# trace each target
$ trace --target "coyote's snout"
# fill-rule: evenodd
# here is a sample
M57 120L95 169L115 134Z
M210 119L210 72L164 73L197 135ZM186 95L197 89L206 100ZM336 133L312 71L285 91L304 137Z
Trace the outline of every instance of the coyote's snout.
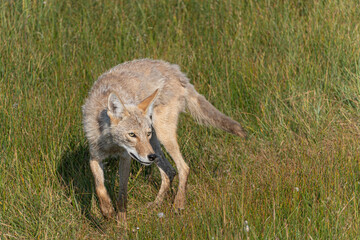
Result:
M131 158L147 166L156 161L161 174L162 180L160 189L154 203L160 204L172 181L174 170L162 153L159 142L163 145L175 163L179 173L179 185L174 204L176 209L184 209L186 185L189 169L180 152L176 136L176 132L179 114L187 109L193 117L201 123L214 126L244 138L246 134L240 124L220 112L195 90L185 75L181 72L179 67L162 61L143 59L121 64L111 69L105 73L95 82L83 107L83 121L85 134L89 142L90 152L90 166L95 179L96 191L99 199L101 211L105 217L113 216L114 210L109 196L104 185L104 178L102 160L110 156L117 156L121 157L119 165L120 185L119 199L117 204L118 212L117 218L121 221L125 221L127 200L127 185L130 169L130 162Z

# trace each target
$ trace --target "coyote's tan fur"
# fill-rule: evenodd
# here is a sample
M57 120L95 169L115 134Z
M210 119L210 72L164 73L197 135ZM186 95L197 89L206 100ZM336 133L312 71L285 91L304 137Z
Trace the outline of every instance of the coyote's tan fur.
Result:
M187 109L193 117L201 123L208 124L242 137L247 135L239 123L226 116L219 111L197 92L178 66L162 61L143 59L124 63L116 66L105 73L95 82L83 107L83 122L90 149L90 166L95 179L95 185L102 213L106 218L114 215L114 209L104 184L104 178L102 160L109 156L120 156L120 190L118 204L118 220L124 221L126 216L127 186L130 168L131 157L145 165L150 165L158 157L149 141L152 135L156 133L159 140L174 161L179 173L179 184L174 203L175 209L183 209L185 204L185 193L189 169L180 152L176 134L179 114ZM158 204L162 202L164 195L169 188L171 180L163 169L159 168L162 179L160 190L154 203ZM152 133L152 126L156 132Z

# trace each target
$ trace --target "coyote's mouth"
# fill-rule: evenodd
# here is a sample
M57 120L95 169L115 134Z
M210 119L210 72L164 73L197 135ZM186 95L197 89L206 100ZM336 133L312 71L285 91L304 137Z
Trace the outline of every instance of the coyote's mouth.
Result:
M130 153L131 157L140 163L146 166L148 166L152 164L152 162L149 163L145 162L144 162L139 159L132 153Z

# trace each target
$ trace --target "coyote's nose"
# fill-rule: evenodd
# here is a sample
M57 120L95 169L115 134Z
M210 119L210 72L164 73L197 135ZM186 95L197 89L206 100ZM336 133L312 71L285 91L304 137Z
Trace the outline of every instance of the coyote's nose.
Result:
M155 160L157 157L157 155L155 154L150 154L146 157L148 157L149 161L155 161Z

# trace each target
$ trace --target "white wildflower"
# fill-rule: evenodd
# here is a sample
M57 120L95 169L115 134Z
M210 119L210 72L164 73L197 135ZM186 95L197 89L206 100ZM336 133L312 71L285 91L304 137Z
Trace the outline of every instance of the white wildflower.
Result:
M244 225L245 225L244 228L245 232L249 232L250 230L250 228L248 224L248 221L245 220Z

